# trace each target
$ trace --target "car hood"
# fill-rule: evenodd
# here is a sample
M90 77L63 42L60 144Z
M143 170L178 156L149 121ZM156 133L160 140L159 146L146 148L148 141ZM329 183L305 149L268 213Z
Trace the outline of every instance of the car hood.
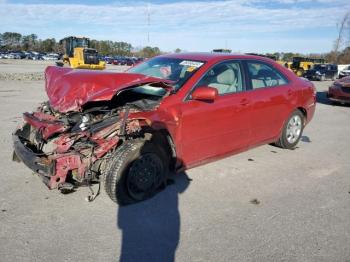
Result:
M346 76L348 77L345 77L335 81L335 85L336 84L340 85L344 87L349 87L350 89L350 76Z
M121 90L130 87L148 83L163 83L162 87L166 87L171 81L161 79L140 74L126 73L117 73L104 71L82 70L53 66L46 67L45 74L46 84L45 86L51 107L55 110L63 113L71 111L80 111L82 106L88 102L97 101L106 101L111 99Z

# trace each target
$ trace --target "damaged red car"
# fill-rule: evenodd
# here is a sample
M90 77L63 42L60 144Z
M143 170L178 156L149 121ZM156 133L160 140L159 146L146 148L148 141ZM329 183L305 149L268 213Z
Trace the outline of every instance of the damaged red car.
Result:
M45 72L48 101L43 103L33 112L23 113L24 123L13 133L14 149L14 160L21 161L40 176L43 182L51 189L67 190L94 183L102 183L108 195L113 201L122 205L138 202L151 197L164 187L171 170L180 171L263 144L274 143L283 148L293 149L298 142L305 126L314 117L316 94L312 83L296 76L290 71L271 60L260 56L207 53L187 53L166 55L153 58L134 67L124 73L102 72L55 67L48 67Z
M336 81L330 86L328 91L327 96L333 103L338 104L336 103L345 104L350 104L350 77L345 77Z

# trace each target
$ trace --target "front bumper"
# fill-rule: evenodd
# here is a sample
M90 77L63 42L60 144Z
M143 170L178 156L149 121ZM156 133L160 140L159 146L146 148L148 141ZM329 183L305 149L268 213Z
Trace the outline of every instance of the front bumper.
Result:
M343 103L350 103L350 88L346 88L347 91L345 93L345 88L335 87L331 87L328 92L327 95L328 99L329 99L332 101Z
M59 185L65 183L68 175L70 174L74 175L77 180L82 180L88 167L89 162L85 161L81 157L77 152L69 152L62 154L45 154L39 150L37 148L31 141L30 136L32 134L30 125L26 124L21 128L16 130L12 136L14 148L13 161L22 162L35 173L37 173L44 183L49 189L53 189L59 187Z
M12 136L14 148L13 156L13 160L18 162L22 162L33 171L38 174L46 185L50 188L50 178L54 172L55 168L54 162L49 160L47 157L35 152L28 147L27 141L25 141L24 137L28 137L30 131L29 126L24 126L22 129L18 129Z
M54 171L54 162L49 163L47 158L35 153L27 147L25 146L25 142L21 141L20 137L16 133L12 135L14 145L13 160L18 162L22 161L26 166L39 175L45 184L50 188L50 178L49 178Z

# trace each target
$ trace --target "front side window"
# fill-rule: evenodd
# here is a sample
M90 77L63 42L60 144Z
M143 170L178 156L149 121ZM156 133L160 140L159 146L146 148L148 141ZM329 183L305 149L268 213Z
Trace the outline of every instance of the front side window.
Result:
M216 65L206 72L202 79L197 83L196 87L207 86L212 87L217 89L220 96L221 95L231 93L239 92L243 91L243 81L240 63L236 61L228 61Z
M257 62L247 62L249 74L251 81L252 88L255 89L284 85L288 83L286 79L275 69L274 68L263 63Z

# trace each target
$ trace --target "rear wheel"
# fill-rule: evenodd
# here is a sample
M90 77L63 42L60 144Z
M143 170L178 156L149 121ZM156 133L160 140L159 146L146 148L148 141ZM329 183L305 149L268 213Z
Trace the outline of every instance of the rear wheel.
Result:
M111 157L107 165L105 172L104 187L111 200L121 205L125 205L145 200L155 195L165 183L168 173L168 168L169 166L167 158L157 146L149 141L131 140L120 146L116 152Z
M277 142L275 144L280 147L287 149L292 149L296 146L300 139L301 138L304 126L304 116L300 110L295 110L290 116L286 122L283 128L281 136Z

